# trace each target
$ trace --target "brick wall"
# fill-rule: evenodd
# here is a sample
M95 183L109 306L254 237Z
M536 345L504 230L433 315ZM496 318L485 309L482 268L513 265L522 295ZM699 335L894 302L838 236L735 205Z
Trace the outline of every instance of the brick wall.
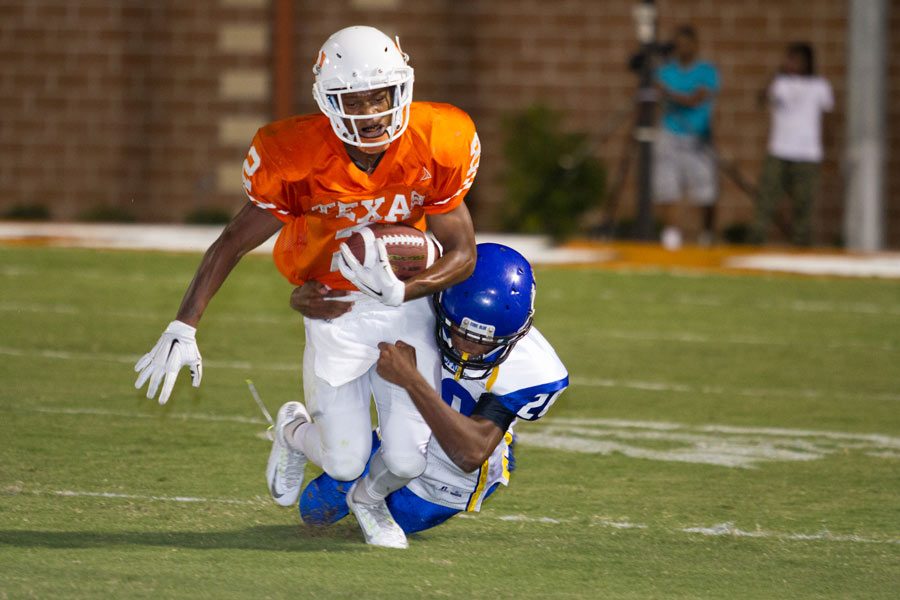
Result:
M45 202L58 218L72 218L95 206L125 207L142 220L179 220L198 207L217 206L232 210L240 204L239 164L255 125L271 117L271 0L207 0L196 2L0 1L0 109L4 114L0 140L0 211L16 203ZM295 4L296 112L316 110L310 96L311 66L319 46L330 33L345 25L367 23L399 35L416 68L416 98L453 102L471 113L478 125L485 151L480 175L471 197L478 225L487 229L502 197L501 115L539 100L566 112L566 126L588 132L602 158L613 168L624 148L625 124L608 137L629 106L636 79L624 66L635 47L631 0L494 0L488 3L463 0L298 0ZM676 25L690 21L699 29L701 54L720 65L723 86L716 117L718 147L752 180L756 179L765 147L768 115L755 106L755 93L778 64L786 42L801 38L814 43L821 72L835 87L838 106L828 123L822 192L816 215L819 240L828 243L837 240L841 227L843 185L839 165L844 135L846 0L659 0L661 34L666 37ZM890 118L889 146L900 142L900 35L891 39ZM893 153L888 168L889 240L900 247L900 154ZM750 219L751 203L732 183L724 180L719 227ZM630 212L634 193L626 188L622 213ZM900 5L892 14L892 29L900 32Z
M242 128L241 118L249 115L254 124L268 117L268 3L264 0L114 2L103 0L32 0L0 3L0 110L3 114L0 135L0 211L19 204L46 204L56 218L74 218L99 211L134 216L142 220L181 220L195 208L239 206L240 160L253 129Z

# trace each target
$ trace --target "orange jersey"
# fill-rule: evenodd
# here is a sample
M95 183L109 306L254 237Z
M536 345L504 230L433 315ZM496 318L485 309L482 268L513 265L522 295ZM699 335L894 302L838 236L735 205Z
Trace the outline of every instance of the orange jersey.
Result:
M337 267L338 246L357 229L376 222L402 222L425 230L425 215L445 213L459 206L473 182L480 161L480 145L473 122L465 112L447 104L416 102L411 105L408 129L391 144L372 174L366 174L353 163L342 143L334 133L327 117L321 114L298 116L275 122L260 129L255 136L243 166L244 190L254 204L269 211L284 222L273 252L275 263L284 276L296 286L308 280L317 280L335 289L356 289L340 273Z

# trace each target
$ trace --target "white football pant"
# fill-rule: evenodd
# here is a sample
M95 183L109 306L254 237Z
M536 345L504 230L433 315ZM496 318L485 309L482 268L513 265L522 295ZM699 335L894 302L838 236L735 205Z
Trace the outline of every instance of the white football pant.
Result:
M351 481L360 476L368 462L371 451L371 433L370 398L374 395L382 441L382 454L388 470L400 479L413 479L426 470L425 452L431 432L405 390L382 379L376 372L377 346L378 341L395 342L399 339L415 346L418 370L436 389L440 389L440 360L434 337L434 318L428 298L408 302L396 309L368 302L363 294L353 294L354 307L347 316L327 322L306 319L307 339L304 355L303 378L306 404L316 426L306 436L303 449L310 460L336 480ZM334 379L343 379L322 366L347 363L347 356L360 356L360 345L376 348L370 355L366 370L348 381L333 386ZM324 378L322 371L333 381Z

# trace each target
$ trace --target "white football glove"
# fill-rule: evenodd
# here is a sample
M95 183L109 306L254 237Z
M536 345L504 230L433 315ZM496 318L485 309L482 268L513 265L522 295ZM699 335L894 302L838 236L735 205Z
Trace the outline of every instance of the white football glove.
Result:
M362 292L389 306L399 306L403 303L405 294L405 284L396 277L390 264L387 249L383 240L366 237L366 263L372 263L366 267L358 261L345 243L340 244L340 257L338 261L339 270L346 279L352 283ZM372 261L369 257L376 257Z
M147 398L153 399L162 380L163 384L159 397L159 405L165 405L172 391L179 372L183 366L189 366L192 376L193 387L199 387L202 376L202 359L195 338L196 328L176 320L170 323L152 350L141 358L135 365L135 371L140 373L134 387L140 389L149 378Z

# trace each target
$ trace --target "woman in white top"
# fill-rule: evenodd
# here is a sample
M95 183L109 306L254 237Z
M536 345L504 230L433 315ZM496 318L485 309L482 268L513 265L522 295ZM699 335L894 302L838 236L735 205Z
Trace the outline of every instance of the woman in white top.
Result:
M766 242L774 208L786 193L792 201L792 240L796 245L811 245L811 229L810 225L813 199L817 189L821 162L823 158L822 131L822 114L833 109L834 101L831 86L825 79L816 75L813 49L809 44L800 42L788 46L781 71L772 79L764 96L772 114L767 155L760 180L754 238L757 243Z

